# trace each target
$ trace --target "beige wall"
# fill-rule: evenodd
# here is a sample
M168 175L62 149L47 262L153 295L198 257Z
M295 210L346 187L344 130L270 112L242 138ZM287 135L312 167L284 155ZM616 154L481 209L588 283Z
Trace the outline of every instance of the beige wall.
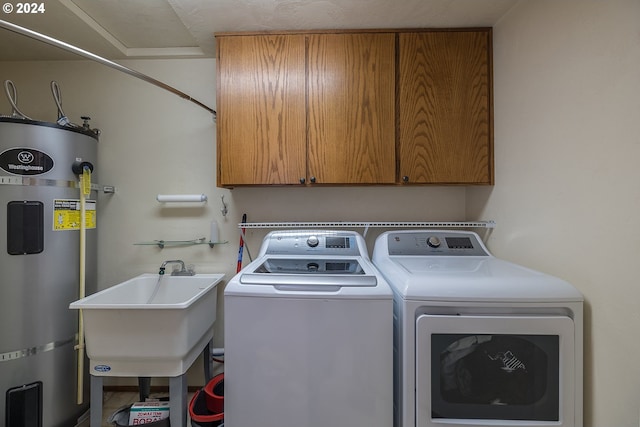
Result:
M640 230L637 223L640 206L640 3L636 0L594 1L542 1L523 1L496 25L494 32L495 142L496 184L493 189L468 189L467 207L470 218L495 218L497 225L488 242L490 249L497 255L564 278L580 289L586 297L585 425L595 427L637 427L640 398L640 269Z
M495 26L494 46L496 186L492 188L433 187L295 188L238 188L231 191L215 187L215 125L207 111L149 84L94 63L84 61L62 62L0 63L0 80L11 79L17 84L20 109L37 119L54 121L57 113L49 91L49 80L60 82L65 112L74 122L87 113L102 131L98 167L101 184L116 185L117 194L99 197L99 288L103 288L140 273L156 271L163 259L182 258L202 272L225 272L229 279L235 272L238 237L237 224L245 211L250 221L433 220L495 219L498 223L487 244L496 255L562 277L577 286L586 296L585 420L588 427L637 427L640 398L639 281L640 232L635 221L640 209L640 49L640 3L636 0L591 1L579 0L524 0ZM209 105L215 105L215 62L211 60L148 60L123 63L181 89ZM160 249L132 244L155 239L187 239L208 236L211 219L220 222L220 235L230 243L211 249L205 246ZM164 207L154 200L157 193L202 193L209 195L209 203L194 208ZM248 233L252 255L257 254L264 229ZM223 346L222 323L217 323L216 345ZM229 216L222 218L220 196L229 204ZM0 114L11 111L0 95ZM193 385L202 380L194 370L189 374Z
M63 109L72 122L81 123L80 115L92 116L92 126L101 129L97 172L100 184L114 185L117 193L98 197L98 226L99 288L104 288L144 272L156 272L163 260L179 258L195 265L198 272L223 272L229 280L236 271L239 235L237 226L244 212L252 222L281 221L463 221L465 212L465 191L464 187L410 188L387 187L317 188L237 188L232 191L215 187L215 125L209 113L193 104L145 82L96 63L85 61L0 63L0 80L11 79L17 85L19 109L37 120L55 121L58 114L49 89L50 80L56 80L62 91ZM122 62L127 66L174 86L210 106L215 107L215 60L142 60ZM181 240L208 237L212 219L219 223L221 238L230 242L211 249L206 245L183 248L166 248L161 250L154 246L137 246L133 243L158 239ZM209 199L207 203L188 206L161 205L154 198L159 194L205 193ZM248 230L248 244L252 255L256 255L266 230ZM223 346L223 318L216 325L215 346ZM202 383L200 364L190 371L190 384ZM9 114L10 108L3 94L0 98L0 114ZM220 213L222 195L230 210L226 218ZM371 230L368 239L372 247L377 230ZM222 313L222 290L221 286L218 311Z

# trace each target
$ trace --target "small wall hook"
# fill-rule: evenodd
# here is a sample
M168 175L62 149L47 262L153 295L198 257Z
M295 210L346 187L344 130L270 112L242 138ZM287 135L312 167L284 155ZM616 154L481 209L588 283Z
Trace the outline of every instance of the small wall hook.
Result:
M222 208L220 209L223 216L225 218L228 213L228 209L227 205L224 201L224 195L221 196Z

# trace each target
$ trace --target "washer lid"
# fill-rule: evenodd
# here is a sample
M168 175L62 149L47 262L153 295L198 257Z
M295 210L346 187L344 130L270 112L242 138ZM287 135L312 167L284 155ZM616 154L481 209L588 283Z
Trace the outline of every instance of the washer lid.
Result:
M373 274L368 274L358 259L352 258L266 258L255 268L240 275L240 284L276 285L323 286L377 286L377 277Z
M347 274L351 275L366 274L360 263L357 259L341 258L326 259L292 258L267 258L255 269L254 273L275 274Z

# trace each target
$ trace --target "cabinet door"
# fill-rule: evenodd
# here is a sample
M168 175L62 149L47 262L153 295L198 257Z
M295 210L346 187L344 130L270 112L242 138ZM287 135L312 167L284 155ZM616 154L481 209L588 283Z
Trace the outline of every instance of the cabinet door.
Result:
M308 172L310 181L322 184L353 184L394 183L395 176L395 35L388 33L371 33L367 34L309 34L308 53Z
M262 35L258 36L230 36L217 38L217 126L218 186L262 184L298 184L306 175L305 56L305 37L301 35Z
M457 31L401 33L399 39L399 173L401 180L416 183L493 184L493 162L491 110L491 31Z

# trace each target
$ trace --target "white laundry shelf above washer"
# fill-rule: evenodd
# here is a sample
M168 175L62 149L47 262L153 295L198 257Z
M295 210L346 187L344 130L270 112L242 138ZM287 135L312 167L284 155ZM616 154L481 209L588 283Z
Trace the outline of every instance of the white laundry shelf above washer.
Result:
M419 228L476 228L493 229L496 225L495 221L446 222L354 222L342 221L340 222L266 222L244 223L239 223L238 228L272 229L281 228L365 228L366 231L370 228L410 228L414 227Z

